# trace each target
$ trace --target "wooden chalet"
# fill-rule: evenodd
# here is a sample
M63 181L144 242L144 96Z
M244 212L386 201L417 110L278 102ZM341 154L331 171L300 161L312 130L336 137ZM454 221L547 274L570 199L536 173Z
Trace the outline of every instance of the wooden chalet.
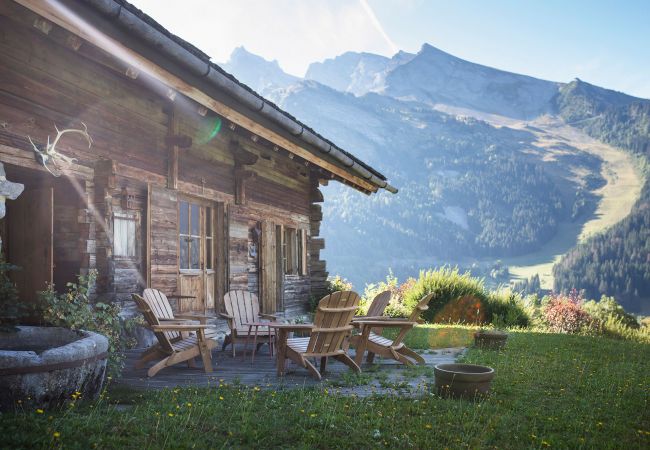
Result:
M311 296L321 297L327 276L326 263L319 258L324 242L319 236L322 196L318 186L336 180L369 195L381 189L397 192L381 174L263 98L209 61L209 56L174 35L132 5L120 0L0 0L0 156L9 180L26 185L20 198L7 202L7 215L0 223L4 255L23 270L13 274L23 302L28 302L51 281L60 289L80 273L98 270L97 298L129 304L130 294L151 286L168 294L193 296L175 305L179 311L220 310L224 293L235 288L257 292L264 312L284 311L288 317L303 311ZM57 130L78 130L57 135Z

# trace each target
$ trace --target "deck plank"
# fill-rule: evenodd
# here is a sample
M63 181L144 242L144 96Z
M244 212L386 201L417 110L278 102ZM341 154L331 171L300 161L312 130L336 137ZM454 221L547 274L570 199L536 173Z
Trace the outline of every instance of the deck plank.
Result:
M130 350L126 352L125 367L120 378L115 380L115 384L137 389L159 389L181 387L209 387L221 384L255 386L262 388L283 389L317 386L329 386L341 377L343 373L348 372L348 367L334 360L328 361L328 370L320 383L310 376L307 370L288 361L288 369L285 377L277 377L275 359L270 357L267 347L263 346L257 354L252 365L250 352L242 358L243 351L238 348L237 357L233 358L229 350L224 352L217 349L213 351L213 372L206 374L198 357L197 362L198 368L188 368L185 363L164 369L152 378L147 378L146 369L135 370L134 365L143 349ZM427 380L415 377L406 378L401 375L405 373L405 367L394 360L375 358L375 362L379 367L373 370L385 372L384 378L392 381L399 382L408 389L417 390L426 382L432 383L434 379ZM454 362L465 349L462 348L432 350L422 354L426 365L432 368L435 364ZM354 393L358 395L369 395L375 393L392 393L396 390L370 381L367 385L340 389L344 393ZM365 363L362 369L368 367Z

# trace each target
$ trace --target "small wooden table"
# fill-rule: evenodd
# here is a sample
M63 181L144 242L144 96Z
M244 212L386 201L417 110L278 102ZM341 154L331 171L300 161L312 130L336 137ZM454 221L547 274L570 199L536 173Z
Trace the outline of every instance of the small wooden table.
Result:
M273 326L279 324L278 322L253 322L249 323L243 323L244 326L248 326L248 333L246 337L244 350L243 354L245 359L245 354L250 339L251 333L253 328L255 328L252 354L251 365L254 361L256 351L257 339L259 332L259 327L267 327L268 331L268 340L270 355L271 358L273 358L273 352L275 332L271 330Z

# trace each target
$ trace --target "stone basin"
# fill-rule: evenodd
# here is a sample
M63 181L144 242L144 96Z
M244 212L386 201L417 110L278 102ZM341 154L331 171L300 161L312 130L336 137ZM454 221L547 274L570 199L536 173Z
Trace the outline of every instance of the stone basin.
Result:
M439 364L434 367L435 383L439 395L446 397L454 397L468 399L473 399L485 395L489 392L491 384L495 374L494 369L490 367L472 364L452 363L448 364Z
M22 407L36 407L45 408L58 405L80 393L82 398L95 398L101 390L105 376L108 346L108 341L105 336L88 331L51 327L18 326L18 332L0 332L0 410L6 411Z

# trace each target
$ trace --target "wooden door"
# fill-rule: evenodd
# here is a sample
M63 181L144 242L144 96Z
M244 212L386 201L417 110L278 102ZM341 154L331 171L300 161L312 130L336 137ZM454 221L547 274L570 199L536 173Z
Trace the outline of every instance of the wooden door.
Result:
M45 290L48 283L53 283L53 187L26 190L18 199L10 202L6 216L8 240L8 258L10 262L20 267L21 270L12 272L12 278L16 284L22 303L35 302L37 297L36 292Z
M215 310L215 235L214 231L215 215L213 206L198 201L181 199L179 203L179 292L181 296L190 296L194 298L183 299L179 301L179 311L202 311Z
M260 255L260 270L261 274L260 292L262 312L269 314L275 313L280 305L278 295L281 282L278 270L280 266L278 258L278 247L276 228L275 224L269 221L264 221L262 225Z

